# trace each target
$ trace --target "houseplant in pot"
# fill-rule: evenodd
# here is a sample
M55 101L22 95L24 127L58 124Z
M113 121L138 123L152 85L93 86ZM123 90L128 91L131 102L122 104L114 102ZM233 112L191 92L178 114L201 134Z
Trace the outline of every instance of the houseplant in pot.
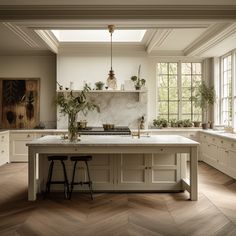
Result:
M215 98L215 93L214 86L212 86L208 87L205 83L206 82L202 82L202 84L197 87L195 91L193 91L194 95L192 95L190 99L193 101L195 107L199 107L202 108L203 114L203 118L202 127L203 129L207 129L208 127L208 111L210 106L214 104Z
M60 112L65 115L68 115L68 137L71 142L76 141L77 137L77 133L76 116L79 112L83 112L84 115L86 115L88 111L95 110L95 108L98 112L100 111L99 107L95 104L89 101L86 96L86 93L90 91L91 89L86 83L82 91L74 93L72 90L68 92L58 92L55 101L57 106L59 106Z
M99 81L95 83L96 89L97 90L103 90L104 84L102 81Z
M136 90L140 90L144 85L145 87L146 80L142 78L141 80L140 76L141 70L141 65L139 65L138 74L138 76L132 76L131 79L134 83L135 88Z

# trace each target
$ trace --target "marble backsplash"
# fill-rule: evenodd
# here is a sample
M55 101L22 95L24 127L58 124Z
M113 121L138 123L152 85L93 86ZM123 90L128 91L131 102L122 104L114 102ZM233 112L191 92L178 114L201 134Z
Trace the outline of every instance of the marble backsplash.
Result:
M128 126L131 128L137 128L138 124L138 119L144 116L145 121L145 125L147 128L147 92L92 92L87 95L88 99L89 99L95 103L100 107L100 113L93 111L89 111L87 115L85 116L81 113L78 114L77 121L81 120L85 120L88 122L87 126L101 126L105 123L112 123L118 126ZM62 115L57 109L57 129L67 129L68 123L67 116Z

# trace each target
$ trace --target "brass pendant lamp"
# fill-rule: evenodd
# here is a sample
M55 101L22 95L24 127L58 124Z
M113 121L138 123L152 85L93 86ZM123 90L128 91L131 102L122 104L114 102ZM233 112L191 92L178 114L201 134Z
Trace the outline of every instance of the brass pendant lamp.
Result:
M108 29L111 37L111 42L110 46L111 46L110 50L111 54L111 67L108 75L109 75L107 79L107 84L108 88L110 88L114 90L117 89L117 84L113 68L112 67L112 58L113 54L111 53L113 53L112 48L112 35L115 29L115 26L113 25L108 25Z

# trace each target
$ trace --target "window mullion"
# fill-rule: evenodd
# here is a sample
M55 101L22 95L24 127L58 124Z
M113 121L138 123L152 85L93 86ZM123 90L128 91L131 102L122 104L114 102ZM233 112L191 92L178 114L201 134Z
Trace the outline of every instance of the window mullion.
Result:
M177 85L178 89L177 87L178 91L177 89L178 93L178 119L182 119L182 80L181 65L181 61L179 61L177 65Z

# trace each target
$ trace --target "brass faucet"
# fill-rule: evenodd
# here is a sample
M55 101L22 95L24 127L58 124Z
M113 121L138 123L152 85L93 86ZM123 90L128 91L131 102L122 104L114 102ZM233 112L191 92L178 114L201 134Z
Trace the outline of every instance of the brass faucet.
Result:
M140 138L140 132L141 134L140 130L143 125L144 119L142 115L142 118L138 119L138 132L136 133L137 132L133 133L132 132L132 137L138 136L136 137Z

